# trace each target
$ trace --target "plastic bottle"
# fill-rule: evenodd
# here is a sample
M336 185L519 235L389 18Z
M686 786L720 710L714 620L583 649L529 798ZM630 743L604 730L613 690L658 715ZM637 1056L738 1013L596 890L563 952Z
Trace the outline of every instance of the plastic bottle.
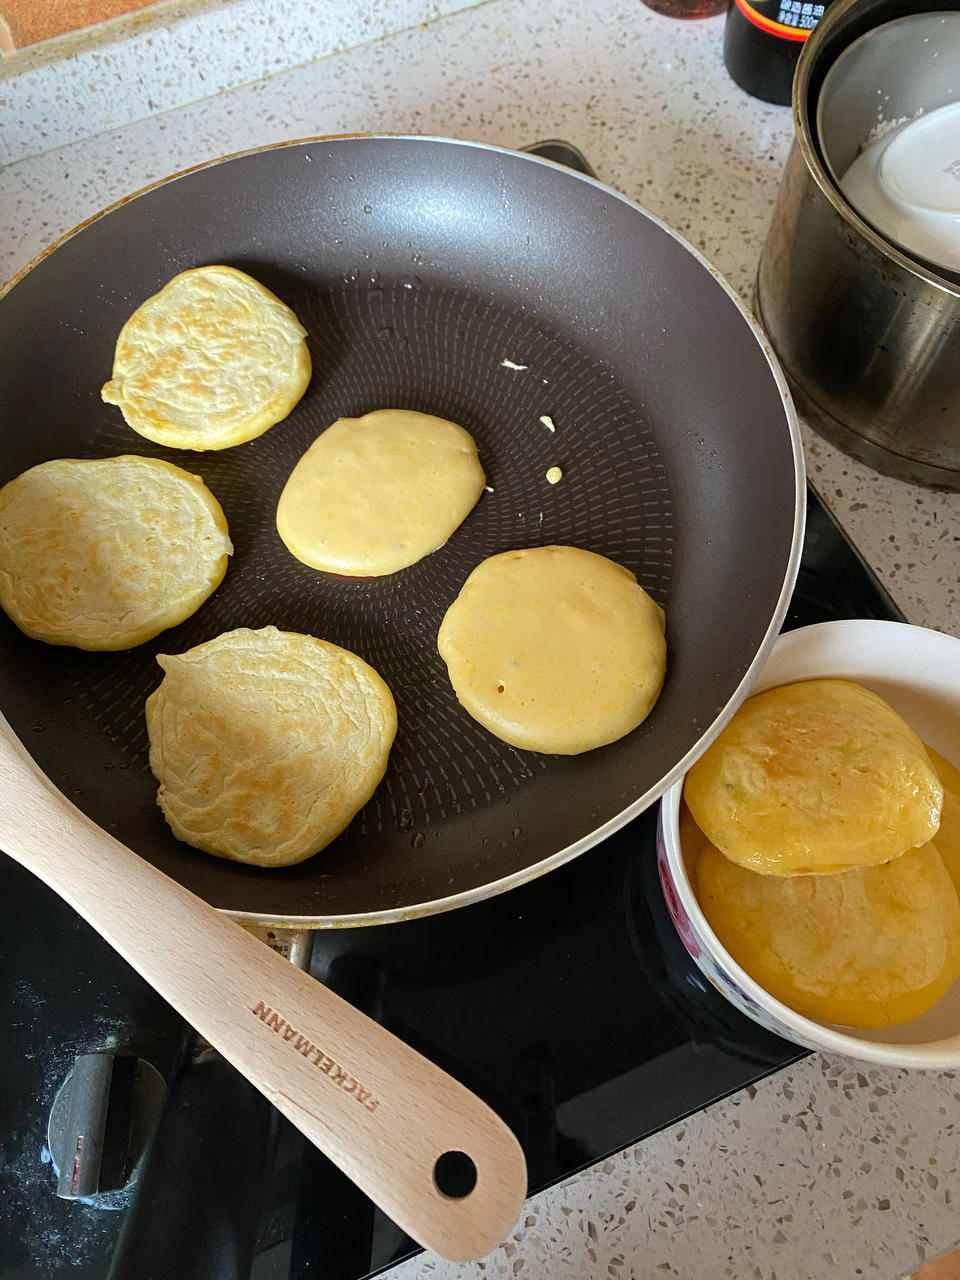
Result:
M753 96L775 104L790 105L794 70L804 43L831 0L729 0L724 36L724 59L728 72L737 84Z

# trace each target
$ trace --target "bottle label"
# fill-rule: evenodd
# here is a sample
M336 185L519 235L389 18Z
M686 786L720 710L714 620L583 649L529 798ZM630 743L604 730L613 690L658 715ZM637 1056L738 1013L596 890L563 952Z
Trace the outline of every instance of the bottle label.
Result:
M747 20L765 32L784 39L802 42L806 40L824 12L825 3L814 3L808 0L733 0L737 8Z

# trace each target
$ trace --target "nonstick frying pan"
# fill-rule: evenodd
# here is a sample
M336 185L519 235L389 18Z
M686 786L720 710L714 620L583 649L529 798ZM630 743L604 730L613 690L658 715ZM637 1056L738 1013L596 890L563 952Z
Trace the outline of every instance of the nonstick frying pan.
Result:
M40 767L89 817L207 902L235 917L320 926L383 922L466 903L524 882L590 847L658 797L722 727L746 692L779 630L798 566L803 524L803 465L798 430L784 381L758 329L715 272L674 233L614 191L550 162L488 146L425 138L363 136L312 140L236 156L162 182L87 223L34 263L0 299L0 481L52 457L98 457L130 452L163 457L202 475L224 507L237 550L222 586L192 619L127 653L89 653L32 642L0 617L0 707ZM161 817L148 762L142 703L161 677L154 656L186 649L232 627L269 625L316 634L358 652L385 677L397 700L400 728L386 777L374 798L330 847L299 867L267 872L207 857L174 840ZM493 552L548 543L572 543L610 556L631 569L667 612L668 672L662 696L647 722L619 742L578 757L553 757L515 750L489 735L459 708L435 646L440 619L474 565ZM219 453L167 451L135 435L100 397L120 327L135 307L182 269L223 262L248 271L290 304L308 330L314 368L312 386L290 417L257 440ZM379 580L341 580L309 570L285 550L273 526L277 498L297 458L332 420L385 407L418 409L458 421L476 438L490 489L447 545L411 568ZM564 478L551 487L544 473L557 464Z

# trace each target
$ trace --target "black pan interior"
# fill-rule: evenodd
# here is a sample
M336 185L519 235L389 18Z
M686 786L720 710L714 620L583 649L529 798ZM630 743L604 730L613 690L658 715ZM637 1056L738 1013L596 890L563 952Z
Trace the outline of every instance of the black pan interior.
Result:
M223 585L192 619L131 652L94 654L31 642L0 616L0 707L53 781L97 822L217 907L272 918L379 914L468 893L525 871L596 832L658 786L727 707L778 612L796 543L797 465L781 392L748 322L710 271L658 223L611 192L547 162L490 148L429 139L349 138L309 142L246 155L168 181L96 219L45 257L0 300L0 481L48 458L133 452L165 457L202 475L225 509L237 551ZM155 653L179 651L232 627L269 625L314 633L358 652L381 672L397 698L400 728L387 775L376 795L334 845L298 868L264 872L201 855L173 839L162 820L147 762L142 702L160 679ZM480 558L509 548L556 542L581 545L626 564L668 612L669 669L662 697L647 722L620 743L573 759L526 753L499 743L461 712L434 644L442 614ZM138 437L100 397L118 331L132 310L181 269L217 261L245 269L287 301L307 327L314 366L312 386L290 417L253 443L202 455L162 449ZM286 552L274 528L275 501L298 456L333 419L382 407L412 408L449 417L474 434L491 489L446 546L414 567L379 581L341 581L309 570ZM544 479L553 464L565 473L555 487Z

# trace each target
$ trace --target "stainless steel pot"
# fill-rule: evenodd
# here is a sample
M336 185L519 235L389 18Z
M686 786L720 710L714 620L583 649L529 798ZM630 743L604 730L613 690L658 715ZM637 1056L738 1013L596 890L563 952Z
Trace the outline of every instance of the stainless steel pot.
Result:
M800 56L792 94L796 136L783 176L769 234L761 256L757 285L757 310L786 373L800 411L823 436L880 472L931 487L960 490L960 277L905 253L881 235L844 200L834 176L852 158L851 133L856 127L848 106L840 117L820 108L825 79L838 58L861 36L906 15L960 9L960 0L836 0L814 31ZM876 120L879 85L863 95L863 121ZM888 119L897 117L896 104L886 101ZM930 110L949 97L920 104Z

